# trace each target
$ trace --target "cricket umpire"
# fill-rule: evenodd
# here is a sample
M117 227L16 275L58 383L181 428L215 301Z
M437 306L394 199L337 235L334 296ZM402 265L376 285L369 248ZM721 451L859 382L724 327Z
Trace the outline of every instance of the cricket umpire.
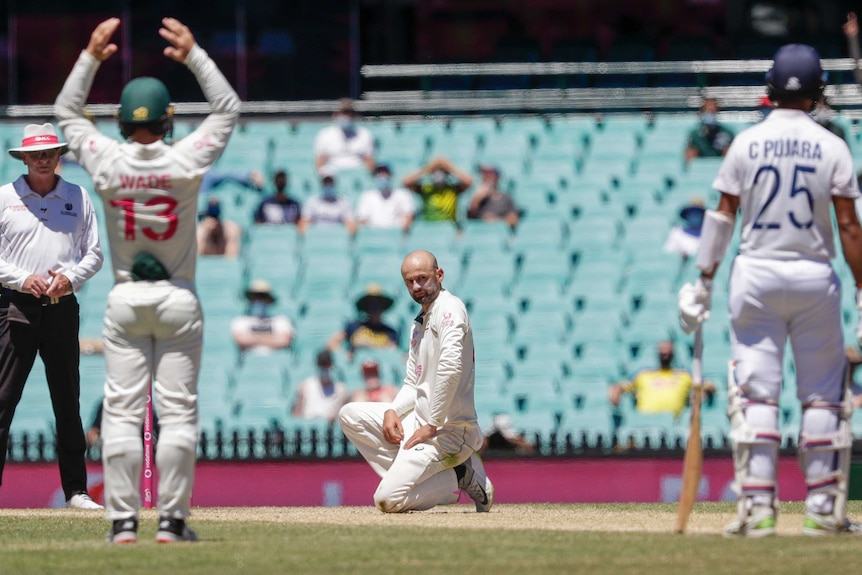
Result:
M62 487L68 506L81 509L102 509L87 495L87 475L85 463L86 441L80 416L79 333L79 306L74 293L101 268L103 262L93 205L85 189L64 180L55 174L61 156L69 148L60 142L51 124L28 124L24 129L22 145L9 150L9 155L24 162L28 173L0 188L0 379L0 477L5 463L10 424L38 352L44 363L56 423L57 453Z
M137 541L140 500L139 486L143 452L140 434L148 391L153 381L155 404L160 415L160 432L156 453L159 523L156 540L164 543L195 540L197 536L186 526L194 477L199 428L197 386L201 358L203 319L195 288L197 202L202 177L222 153L238 120L241 100L205 51L198 46L190 29L174 18L164 18L159 33L168 43L163 55L186 66L195 76L212 111L189 136L169 144L165 140L171 133L173 109L166 86L155 78L144 77L131 80L120 93L119 128L125 143L101 134L82 111L100 63L119 50L111 40L121 21L113 17L100 23L92 33L86 49L81 52L55 103L55 112L71 149L94 181L96 190L103 199L115 284L108 297L103 333L106 374L102 436L106 508L112 526L108 539L117 544Z

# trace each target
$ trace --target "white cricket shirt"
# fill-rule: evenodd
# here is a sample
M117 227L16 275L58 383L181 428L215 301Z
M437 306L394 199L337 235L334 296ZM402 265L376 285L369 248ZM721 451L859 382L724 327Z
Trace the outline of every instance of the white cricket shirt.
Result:
M146 145L130 142L122 143L100 133L92 122L83 116L83 107L100 63L85 51L81 53L55 103L55 112L67 141L81 164L92 177L96 191L103 197L115 282L131 281L130 271L134 258L144 250L158 258L167 269L172 281L194 288L196 249L197 198L202 177L222 153L238 120L240 105L238 96L204 50L195 44L184 62L197 79L213 110L193 133L169 145L164 140Z
M30 274L40 275L50 282L49 270L62 274L68 278L75 292L101 268L103 261L93 204L85 189L59 178L54 189L43 197L30 189L23 175L13 182L0 186L0 283L13 290L23 291L23 283Z
M835 256L831 215L832 195L858 199L859 194L851 153L845 142L818 124L801 110L775 109L761 122L741 132L734 140L712 186L723 193L739 196L742 218L740 253L750 256L777 259L807 259L826 261Z
M477 422L474 397L475 370L473 336L465 306L461 300L443 288L419 322L414 320L404 383L391 406L401 418L413 409L419 426L429 424L441 428L463 428L469 444L476 449L481 443L482 434Z

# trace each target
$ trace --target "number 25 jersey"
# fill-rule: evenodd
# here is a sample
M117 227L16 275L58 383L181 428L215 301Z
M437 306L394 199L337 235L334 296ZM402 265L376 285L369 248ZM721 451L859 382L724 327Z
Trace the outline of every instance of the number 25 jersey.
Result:
M832 196L859 198L859 192L850 151L845 142L818 124L801 110L775 109L761 122L743 131L734 139L713 184L715 190L739 197L742 216L741 242L739 252L749 256L783 260L800 259L827 261L835 256L831 211Z

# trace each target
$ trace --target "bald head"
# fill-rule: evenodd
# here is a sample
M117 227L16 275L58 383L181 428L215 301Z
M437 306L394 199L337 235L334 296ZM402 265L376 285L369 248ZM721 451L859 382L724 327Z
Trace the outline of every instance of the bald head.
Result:
M674 358L674 346L673 341L667 340L659 343L658 346L658 353L659 361L663 369L669 369Z
M444 274L443 270L439 268L436 258L432 253L422 250L417 250L407 255L402 264L401 273L407 288L412 298L423 307L424 312L436 298L442 288L442 282Z
M432 253L424 250L416 250L407 255L403 261L401 270L403 276L406 271L420 269L436 269L438 266L436 258Z

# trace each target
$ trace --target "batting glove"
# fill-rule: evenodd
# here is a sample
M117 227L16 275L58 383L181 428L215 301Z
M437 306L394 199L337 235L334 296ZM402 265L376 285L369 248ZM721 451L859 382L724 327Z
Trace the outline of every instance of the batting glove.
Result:
M680 325L685 333L692 333L705 321L709 318L711 305L711 295L713 283L711 279L699 278L695 284L687 283L681 287L678 300Z
M857 324L856 332L857 340L862 346L862 288L857 288L856 299L856 304L857 310L859 314L859 320Z

